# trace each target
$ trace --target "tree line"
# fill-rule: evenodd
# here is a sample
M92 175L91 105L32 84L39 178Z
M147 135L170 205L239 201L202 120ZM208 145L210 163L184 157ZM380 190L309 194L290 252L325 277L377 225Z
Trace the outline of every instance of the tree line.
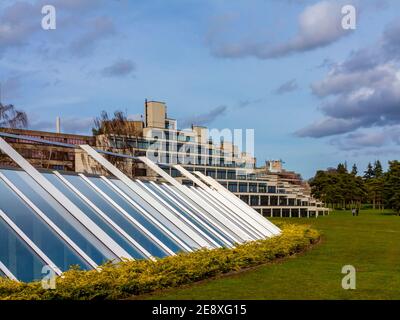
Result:
M400 162L396 160L389 162L389 166L386 172L383 169L381 162L377 159L373 164L369 163L365 171L360 175L357 167L355 163L349 171L346 163L341 163L335 168L317 171L316 175L309 181L311 188L312 195L316 198L321 200L328 206L335 209L347 209L359 207L363 204L369 204L375 209L392 209L400 214Z

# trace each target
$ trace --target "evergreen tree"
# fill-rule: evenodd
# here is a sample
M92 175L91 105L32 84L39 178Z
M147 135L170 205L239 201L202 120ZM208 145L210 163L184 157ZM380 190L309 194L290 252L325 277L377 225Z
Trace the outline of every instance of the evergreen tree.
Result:
M379 178L383 176L383 169L380 161L378 159L376 162L375 160L373 171L376 178Z
M383 198L384 196L385 205L393 209L398 213L400 213L400 162L396 160L389 162L389 168L387 173L385 174L384 183Z
M357 176L358 172L358 169L356 164L353 164L352 170L351 173L352 175Z
M347 163L339 163L337 167L337 171L339 174L343 174L347 173Z
M364 179L369 180L367 179L372 179L375 175L375 173L373 167L371 163L369 163L367 167L366 171L364 171Z

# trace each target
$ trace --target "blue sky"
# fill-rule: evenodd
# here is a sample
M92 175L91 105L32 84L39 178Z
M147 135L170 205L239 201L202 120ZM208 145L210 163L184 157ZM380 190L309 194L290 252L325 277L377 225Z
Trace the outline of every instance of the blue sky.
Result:
M357 163L361 171L371 161L379 159L383 162L398 158L400 139L400 42L400 1L357 0L337 1L252 0L242 1L202 0L136 1L120 0L27 0L13 1L1 0L0 5L0 81L2 85L2 103L11 103L28 113L31 129L54 130L56 116L61 116L64 131L88 134L94 117L102 111L124 110L133 115L142 114L144 99L166 101L169 115L183 124L194 122L214 128L255 128L255 153L260 165L267 159L284 159L286 168L298 171L308 178L318 169L334 166L339 162ZM353 31L340 28L342 5L353 4L357 11L357 28ZM41 27L41 9L44 4L54 4L57 15L57 29L45 31Z

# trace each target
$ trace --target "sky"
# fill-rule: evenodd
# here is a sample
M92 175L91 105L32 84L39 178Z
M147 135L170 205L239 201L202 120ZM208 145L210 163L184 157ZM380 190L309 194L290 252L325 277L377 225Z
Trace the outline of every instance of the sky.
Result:
M336 166L339 162L356 163L361 173L370 161L380 160L384 164L400 155L400 0L235 0L22 0L18 1L0 0L0 68L1 102L14 105L27 113L31 129L55 131L55 118L60 115L63 132L89 134L95 117L104 110L110 113L120 109L135 119L142 113L145 99L166 102L169 116L178 120L178 126L182 128L195 124L221 129L255 129L255 154L259 166L269 159L283 159L286 169L297 171L308 179L318 170ZM56 10L56 30L42 29L43 5L52 5ZM342 7L351 4L356 10L356 29L344 29Z

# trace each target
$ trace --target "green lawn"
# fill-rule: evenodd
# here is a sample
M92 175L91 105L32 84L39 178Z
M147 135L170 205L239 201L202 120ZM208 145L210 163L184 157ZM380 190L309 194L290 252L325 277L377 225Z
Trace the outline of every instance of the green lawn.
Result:
M323 241L308 252L281 262L262 266L256 269L188 286L183 288L167 290L145 297L152 299L400 299L400 217L386 213L369 210L360 212L360 216L353 218L349 212L334 212L329 216L310 219L290 219L294 223L300 223L312 225L323 233ZM341 281L344 275L340 273L343 265L352 265L357 269L356 290L344 290L341 286ZM276 222L281 219L271 219Z

